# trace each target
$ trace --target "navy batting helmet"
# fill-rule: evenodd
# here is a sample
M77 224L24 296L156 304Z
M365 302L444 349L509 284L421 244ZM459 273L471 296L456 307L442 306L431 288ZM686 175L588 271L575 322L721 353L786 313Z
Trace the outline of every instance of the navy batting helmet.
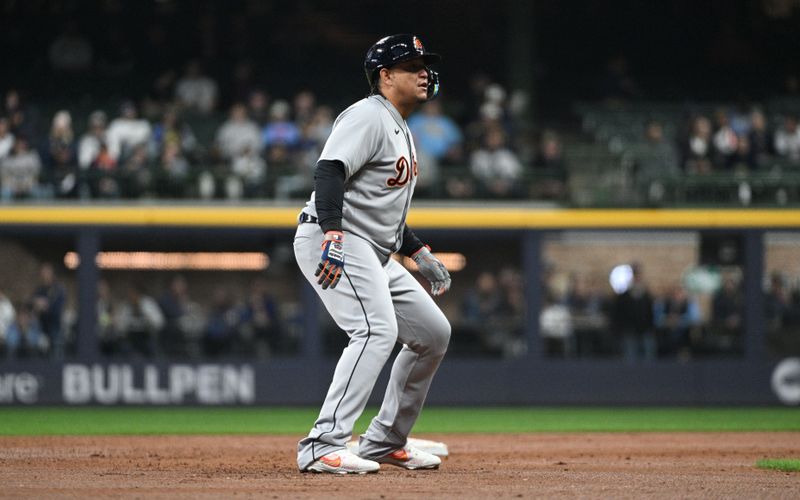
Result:
M368 50L364 63L364 67L368 82L373 93L377 93L377 75L381 68L388 68L404 61L421 57L426 66L440 62L441 58L438 54L427 52L419 38L410 34L397 34L382 38ZM427 68L428 76L428 99L435 98L439 91L439 84L438 73Z

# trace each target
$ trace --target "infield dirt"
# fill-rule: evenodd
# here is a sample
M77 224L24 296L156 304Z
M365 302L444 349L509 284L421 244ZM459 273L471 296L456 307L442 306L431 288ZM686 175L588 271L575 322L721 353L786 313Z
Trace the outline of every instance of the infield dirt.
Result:
M295 463L295 447L298 437L254 436L0 437L0 498L84 498L88 497L163 498L438 498L527 498L531 497L648 498L798 498L800 494L800 474L757 469L754 463L761 458L800 458L800 432L761 433L605 433L494 435L459 434L417 436L447 442L451 454L439 470L412 472L384 465L380 473L363 476L338 476L298 473Z

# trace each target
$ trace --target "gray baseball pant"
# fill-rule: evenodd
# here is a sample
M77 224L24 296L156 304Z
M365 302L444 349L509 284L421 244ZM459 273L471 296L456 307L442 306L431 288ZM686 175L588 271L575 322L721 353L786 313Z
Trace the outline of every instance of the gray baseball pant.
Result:
M298 443L297 463L301 471L324 455L344 448L351 438L355 422L364 410L377 378L397 342L404 344L394 362L383 402L379 412L360 439L359 454L365 458L377 458L405 445L408 436L422 408L433 377L447 349L451 331L449 322L423 286L398 262L382 255L367 241L350 233L345 233L344 242L345 256L344 275L335 289L322 290L314 275L320 260L323 233L317 224L305 223L298 226L294 242L295 255L301 271L317 292L334 321L351 338L337 364L332 381L318 417L308 436Z

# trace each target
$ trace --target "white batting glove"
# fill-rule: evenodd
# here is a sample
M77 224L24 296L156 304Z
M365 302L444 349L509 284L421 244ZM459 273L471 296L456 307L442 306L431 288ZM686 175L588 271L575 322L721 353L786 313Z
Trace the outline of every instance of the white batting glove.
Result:
M414 260L423 276L431 282L431 295L438 296L448 291L451 285L451 278L446 268L431 252L429 246L424 246L416 252L410 257Z

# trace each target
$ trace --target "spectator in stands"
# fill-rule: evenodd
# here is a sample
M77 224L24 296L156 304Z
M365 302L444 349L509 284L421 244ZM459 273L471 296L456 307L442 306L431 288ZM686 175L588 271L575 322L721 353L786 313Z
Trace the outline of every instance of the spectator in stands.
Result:
M732 108L728 114L728 118L732 129L738 137L745 137L749 135L752 127L752 121L751 116L753 109L746 101L743 100L738 103L738 105Z
M546 293L544 299L539 318L540 335L544 344L544 350L548 357L555 356L568 357L575 354L575 340L573 320L570 308L558 300L550 293Z
M275 190L274 195L276 199L288 199L297 193L307 192L309 189L313 189L313 178L317 160L332 129L333 119L333 110L327 106L319 106L314 112L313 118L301 128L301 139L298 151L295 158L293 171L280 173L275 180ZM420 187L419 180L416 188Z
M665 140L663 125L656 120L646 123L644 142L632 146L630 152L634 165L635 183L641 193L650 203L657 203L662 200L665 190L664 182L674 179L680 174L679 156L676 148L671 141Z
M465 130L465 147L467 151L474 151L482 147L485 138L489 131L498 127L505 132L505 127L503 122L504 114L502 106L495 102L487 102L481 104L479 112L479 118L469 123Z
M735 152L731 156L728 161L729 169L734 172L741 173L749 171L751 168L751 162L752 156L749 138L747 135L737 137L737 147Z
M259 155L257 151L247 148L234 158L231 165L231 174L227 180L226 185L226 194L229 199L238 199L243 197L250 198L258 198L266 195L265 188L265 184L267 172L267 165L265 160Z
M175 96L177 101L183 108L205 114L211 113L215 109L217 101L218 88L217 84L214 80L203 73L202 65L199 60L192 60L187 63L184 75L176 82Z
M739 149L739 139L736 133L731 126L727 113L724 109L720 109L715 112L716 130L713 135L712 139L714 155L713 162L715 167L720 168L728 169L733 166L736 158L736 154Z
M260 89L254 89L247 97L247 116L258 126L259 130L263 129L269 119L269 95L266 90Z
M99 154L92 163L88 173L90 194L92 198L115 199L121 197L120 178L118 167L116 162L111 156L106 145L101 143Z
M585 275L573 274L569 278L569 285L565 296L564 303L569 309L575 340L575 349L578 354L584 353L599 354L609 352L613 350L611 346L613 342L608 333L608 318L606 308L606 302L603 294L596 285L593 285Z
M316 98L312 91L304 90L296 94L293 100L293 112L294 122L297 127L302 130L314 117L316 108Z
M12 324L14 323L16 315L15 309L11 301L4 292L0 289L0 359L1 359L10 355L8 344L8 331Z
M754 108L750 114L750 129L748 135L749 152L748 165L752 170L765 167L768 159L772 152L772 141L767 126L767 121L763 112L759 108Z
M713 146L711 136L712 131L710 121L703 115L694 117L692 121L690 134L683 146L683 165L686 172L692 174L705 174L709 173L713 170L712 159Z
M165 318L157 302L145 293L141 285L135 283L128 286L126 299L120 303L115 312L114 319L114 327L117 331L119 336L127 342L133 352L147 358L151 358L156 354L158 337L165 324Z
M88 131L81 137L78 148L79 177L81 178L81 197L102 198L115 198L119 196L119 187L116 175L116 160L111 157L107 145L107 123L106 114L99 109L90 114L88 122ZM88 195L84 192L88 190Z
M485 197L506 198L519 197L525 192L520 188L523 174L523 167L514 153L505 146L506 137L501 127L492 127L486 134L483 147L472 154L470 161L471 172L478 182L479 194Z
M198 146L198 141L190 126L187 123L180 121L177 110L173 107L168 107L164 111L160 122L156 123L153 127L149 147L149 155L154 158L158 158L162 156L165 151L167 145L172 144L176 145L181 156L193 158L197 152Z
M64 287L56 278L54 266L49 263L43 263L40 267L40 280L38 285L35 289L31 299L32 311L35 316L42 331L46 336L56 358L62 360L64 349L63 314L66 301L66 291Z
M701 321L700 306L696 299L688 294L682 285L676 285L669 291L668 296L654 300L654 324L663 337L664 350L677 355L681 359L688 359L692 353L692 341L696 329Z
M498 282L502 290L501 313L502 322L499 331L495 331L496 336L495 341L500 343L504 357L517 357L523 354L527 349L524 339L524 322L527 310L523 276L518 268L505 267L498 273Z
M24 104L19 90L12 88L7 91L5 96L3 113L8 120L9 125L9 129L14 136L24 136L31 140L37 137L37 116L34 110Z
M78 196L79 186L77 148L72 126L72 119L70 113L64 109L55 114L48 139L45 161L50 181L54 194L58 198L72 198Z
M200 354L200 348L199 341L205 326L205 321L201 309L190 297L188 291L188 285L185 278L180 275L175 275L170 282L168 290L158 301L159 306L164 316L165 324L160 340L161 347L167 355L187 355L194 358Z
M723 276L722 287L714 294L712 304L712 328L715 335L736 339L741 337L743 322L744 298L739 280L733 274L729 273Z
M327 140L332 130L334 118L332 109L328 106L323 105L316 108L314 115L309 123L304 127L303 134L306 149L313 150L313 154L317 156Z
M94 53L93 48L88 39L79 32L77 23L73 20L69 20L65 24L61 33L54 39L49 48L49 58L51 67L54 71L73 74L86 72L91 68Z
M162 70L153 81L147 93L142 100L142 116L149 118L161 117L166 110L175 106L174 99L174 91L177 74L174 68L169 67Z
M278 311L278 305L273 296L269 294L266 280L258 278L251 283L247 297L241 308L239 320L240 324L240 332L244 346L250 354L256 353L260 359L274 353L284 351L281 323Z
M783 125L775 134L774 141L774 148L776 153L780 156L789 160L795 164L800 164L800 127L798 127L798 118L793 115L789 115L784 118Z
M783 329L788 322L789 317L792 307L791 293L782 274L775 270L770 276L770 284L764 300L765 314L765 318L768 332L775 333Z
M493 333L497 320L500 316L503 305L503 295L496 275L489 271L482 271L476 278L475 285L465 293L461 307L461 317L465 330L463 336L457 339L458 344L457 349L464 350L468 352L481 352L489 349L490 337ZM492 351L499 354L495 346Z
M153 186L153 175L147 149L147 144L142 143L137 145L118 170L118 174L120 193L120 197L131 199L137 199L149 194Z
M542 134L533 164L534 170L538 173L535 184L531 186L531 195L535 198L558 200L564 199L567 194L568 173L566 163L563 156L563 147L559 136L553 131L545 130Z
M456 164L463 161L463 134L455 121L442 113L441 102L435 99L421 107L420 111L411 116L408 121L408 126L414 137L418 152L427 154L440 164Z
M272 164L285 163L290 160L289 156L292 150L299 145L301 137L300 130L296 124L290 120L289 116L290 110L289 104L283 100L276 100L270 108L270 117L269 121L262 131L262 142L266 150L268 163Z
M1 162L12 153L14 142L14 136L11 132L9 126L9 122L6 117L0 116L0 162Z
M39 180L42 169L41 159L38 153L29 147L28 141L25 136L17 136L14 143L13 154L0 161L0 186L3 201L16 199L37 198L43 195Z
M191 171L189 162L183 154L180 145L174 141L169 141L163 146L155 173L155 188L158 195L165 198L183 198L188 187Z
M222 157L229 161L241 154L244 150L261 151L261 136L256 123L249 119L247 115L247 109L243 104L237 103L232 106L230 111L229 118L220 128L217 132L216 137L216 145Z
M51 343L49 338L40 326L30 304L26 304L17 310L15 319L8 329L6 341L7 343L8 356L15 358L26 358L47 356Z
M123 164L138 146L148 144L151 134L151 127L148 121L143 119L139 119L136 107L131 101L125 101L120 108L120 116L112 121L107 131L106 135L108 150L111 157L119 164Z
M649 360L655 359L657 354L657 346L653 310L653 298L644 280L641 265L631 264L632 274L632 280L628 288L622 293L616 296L613 304L611 317L613 326L621 337L624 357L626 361L632 362L638 359Z
M213 290L209 314L207 320L203 340L203 348L205 356L214 357L237 351L239 319L238 307L230 291L223 287L218 287Z
M102 145L106 144L106 134L107 120L105 112L99 110L95 110L89 115L88 124L88 129L85 134L81 137L78 147L78 161L80 169L84 171L88 170L98 157L100 153Z

